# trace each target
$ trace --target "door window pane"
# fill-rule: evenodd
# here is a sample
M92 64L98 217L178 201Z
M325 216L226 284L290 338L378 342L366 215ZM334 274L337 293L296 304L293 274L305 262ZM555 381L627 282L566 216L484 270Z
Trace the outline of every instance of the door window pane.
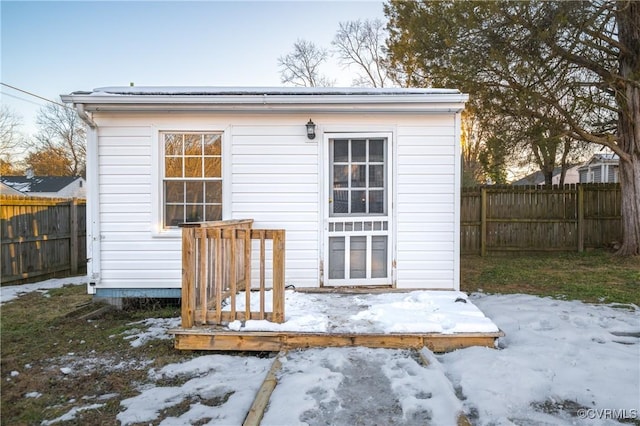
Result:
M369 142L369 162L384 162L384 139L371 139Z
M335 190L333 193L333 213L349 213L349 202L348 197L349 195L349 191L343 190Z
M345 237L329 237L329 279L345 279Z
M366 162L366 140L351 140L352 147L352 151L351 162Z
M372 236L372 251L371 255L372 259L371 270L371 278L387 278L387 236Z
M366 278L366 236L354 236L350 238L350 278L355 279L362 278Z
M334 140L334 153L333 162L348 162L349 160L348 150L349 146L349 140Z
M384 190L370 190L369 193L369 213L374 214L380 214L385 213L384 208Z
M366 191L360 190L356 191L351 191L351 213L366 213Z
M333 184L334 188L347 188L349 181L349 166L345 165L334 165L333 169L334 171L333 180Z
M351 187L366 187L366 165L351 165Z
M384 165L369 165L369 188L384 188Z

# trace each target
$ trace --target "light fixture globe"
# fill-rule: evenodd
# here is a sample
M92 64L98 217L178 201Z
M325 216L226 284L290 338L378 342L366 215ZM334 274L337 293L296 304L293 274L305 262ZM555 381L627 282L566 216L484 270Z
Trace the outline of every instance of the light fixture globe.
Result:
M311 140L315 139L316 135L315 129L316 127L315 123L310 119L309 120L306 125L307 135L308 139L312 139Z

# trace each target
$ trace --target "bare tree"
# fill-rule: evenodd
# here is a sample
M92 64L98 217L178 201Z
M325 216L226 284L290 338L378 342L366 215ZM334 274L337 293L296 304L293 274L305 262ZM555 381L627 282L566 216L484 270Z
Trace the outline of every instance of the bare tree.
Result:
M339 28L332 43L342 64L346 66L354 65L359 69L358 76L353 82L354 86L384 87L389 81L384 60L385 56L384 45L386 36L385 25L380 19L373 20L361 20L344 22L339 24Z
M278 58L278 64L281 68L281 81L286 84L288 83L302 87L324 87L333 86L334 82L320 73L320 66L325 63L329 55L327 50L319 47L313 43L299 38L294 44L292 52Z
M10 162L12 155L17 153L17 150L22 143L22 136L20 132L20 127L22 124L20 117L13 112L7 105L2 105L0 108L0 159L5 162Z
M73 176L84 175L86 166L86 130L83 123L72 108L56 104L49 104L40 110L39 114L36 121L39 128L39 131L35 138L37 147L33 152L43 151L56 152L61 152L68 160L69 168L67 174Z

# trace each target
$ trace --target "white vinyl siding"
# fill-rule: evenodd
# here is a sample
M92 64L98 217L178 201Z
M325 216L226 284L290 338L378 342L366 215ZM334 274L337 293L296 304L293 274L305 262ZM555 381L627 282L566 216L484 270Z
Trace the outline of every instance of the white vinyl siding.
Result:
M455 207L456 187L455 126L454 115L440 116L440 119L433 117L424 120L435 125L411 126L398 127L397 140L397 206L396 211L397 225L397 287L404 288L451 289L456 281L455 276L458 272L454 261L455 249L456 216ZM450 126L443 126L446 121Z
M223 219L254 219L255 228L281 228L286 230L286 263L285 282L300 287L317 287L319 283L323 243L322 213L326 199L321 193L328 178L323 171L323 133L328 132L388 132L395 144L390 160L393 164L392 184L394 209L393 245L389 254L397 263L394 277L398 288L454 288L456 281L455 223L458 219L455 200L456 170L459 166L455 148L455 114L315 114L312 119L318 126L316 140L308 141L304 125L310 116L280 113L258 115L156 114L122 115L102 113L96 114L99 170L97 182L89 182L90 190L99 190L100 232L98 239L101 279L99 286L105 289L146 288L150 289L179 288L181 281L181 252L180 229L160 232L161 158L158 154L159 133L163 131L223 131Z
M244 125L233 127L231 195L232 218L253 218L256 228L286 229L286 271L285 275L286 283L301 287L318 287L319 236L318 223L320 210L318 196L319 186L318 163L318 143L307 141L303 127L286 125L276 126L254 126Z

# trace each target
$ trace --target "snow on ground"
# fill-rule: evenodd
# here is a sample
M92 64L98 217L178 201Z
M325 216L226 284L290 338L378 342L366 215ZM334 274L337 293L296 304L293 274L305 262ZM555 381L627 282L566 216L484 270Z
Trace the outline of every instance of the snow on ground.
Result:
M40 291L45 292L51 289L60 288L66 285L79 285L87 283L87 275L84 276L80 276L46 280L34 283L11 286L4 286L0 287L0 305L16 298L24 294L36 291Z
M288 290L285 294L285 322L281 324L258 320L250 320L243 323L236 321L229 324L229 328L236 331L285 331L308 332L357 333L395 333L412 332L449 334L468 332L495 332L499 331L495 324L470 302L464 293L452 291L415 291L406 293L358 294L319 293L305 293ZM245 296L243 291L236 297L236 309L242 312L245 308ZM272 291L267 291L265 297L265 311L272 311ZM259 297L253 295L250 306L252 311L259 311ZM228 303L224 308L229 310Z
M306 299L298 298L301 293L287 292L287 321L299 315L319 316L323 329L337 332L351 326L351 331L390 332L396 323L403 330L416 331L410 323L430 320L418 316L423 309L432 317L457 309L467 312L467 318L441 322L443 331L460 329L466 321L479 325L472 307L476 305L507 335L499 340L497 349L474 347L435 356L424 350L422 355L430 360L429 366L423 367L413 351L358 348L338 348L292 351L282 358L282 369L278 374L279 383L272 396L263 424L319 425L324 424L432 424L439 425L454 424L455 414L460 408L478 425L600 425L619 424L618 420L640 420L640 308L632 305L595 305L524 295L472 295L468 303L451 301L448 295L444 304L419 292L369 296L359 295L355 304L361 308L344 322L336 321L331 314L346 302L338 295L326 311L317 313L318 294ZM228 425L241 423L273 360L256 356L205 355L148 372L148 382L139 385L140 395L121 401L120 424L161 421L161 425L196 424ZM150 319L133 324L138 331L124 336L136 345L143 345L176 326L177 320ZM71 354L52 363L70 368L69 375L82 375L86 368L149 368L143 364L132 366L121 360L91 360L83 362ZM2 303L29 291L53 288L72 283L73 278L14 288L2 287ZM96 403L75 408L64 417L73 419L81 410L97 409L104 396L95 395ZM383 321L384 313L403 306L413 307L409 311ZM178 405L188 407L174 418L163 411ZM25 393L25 398L38 397L33 393Z
M137 396L121 401L123 409L117 417L123 426L141 422L150 422L159 418L161 411L186 401L190 402L189 410L176 417L166 417L160 422L160 426L193 424L204 419L210 419L208 424L229 425L241 425L263 380L270 367L272 359L226 355L206 355L185 362L165 366L159 371L149 370L149 378L154 383L163 379L183 379L184 383L178 386L158 386L150 385Z
M563 301L526 295L478 295L472 299L507 335L499 341L500 350L474 347L438 356L453 384L467 397L464 403L466 410L476 411L481 424L573 424L577 419L570 414L586 417L582 422L589 424L603 424L614 423L605 417L640 419L640 312L637 306L590 305L575 301ZM594 423L587 422L595 417Z

